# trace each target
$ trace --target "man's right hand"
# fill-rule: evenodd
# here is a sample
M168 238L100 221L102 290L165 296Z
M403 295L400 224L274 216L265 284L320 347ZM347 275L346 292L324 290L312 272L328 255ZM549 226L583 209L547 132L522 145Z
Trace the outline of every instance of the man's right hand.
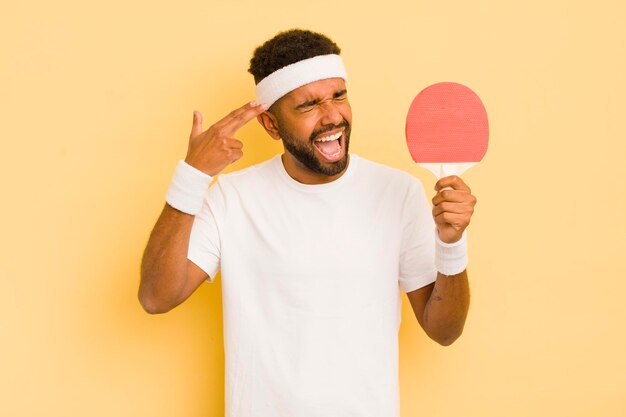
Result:
M233 137L236 132L248 122L267 110L267 106L251 102L235 110L203 132L202 127L202 116L200 112L194 110L193 117L193 123L185 162L197 169L211 176L215 176L228 166L242 157L243 143Z

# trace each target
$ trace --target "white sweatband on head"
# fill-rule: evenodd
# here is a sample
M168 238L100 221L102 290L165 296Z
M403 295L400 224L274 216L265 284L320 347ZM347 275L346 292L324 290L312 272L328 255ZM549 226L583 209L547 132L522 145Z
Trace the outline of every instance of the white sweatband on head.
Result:
M256 95L258 104L266 104L270 106L283 96L297 88L315 81L332 78L341 78L347 81L347 74L342 60L340 56L335 54L321 55L306 59L286 66L275 71L260 81L256 86Z
M437 270L443 275L450 276L459 274L465 270L468 264L467 247L466 231L464 231L459 241L449 244L442 241L440 239L437 232L435 232L436 241L435 250L435 265Z
M187 214L196 215L200 212L211 181L212 177L186 163L185 161L181 160L176 167L172 181L166 195L166 200L169 205L178 210Z

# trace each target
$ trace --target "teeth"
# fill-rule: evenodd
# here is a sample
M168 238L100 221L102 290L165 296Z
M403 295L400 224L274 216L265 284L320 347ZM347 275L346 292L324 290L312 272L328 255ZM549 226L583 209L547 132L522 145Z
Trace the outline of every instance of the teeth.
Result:
M340 138L342 134L342 132L338 132L338 133L324 137L314 140L317 142L323 142L336 140Z

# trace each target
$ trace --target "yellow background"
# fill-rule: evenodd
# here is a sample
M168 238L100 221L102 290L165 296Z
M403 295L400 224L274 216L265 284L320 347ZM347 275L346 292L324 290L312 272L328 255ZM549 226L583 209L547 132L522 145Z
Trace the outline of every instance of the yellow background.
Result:
M0 192L2 196L0 223L0 416L221 416L223 412L223 364L220 283L202 286L184 305L163 316L148 316L136 302L140 256L160 209L176 161L184 156L194 108L203 112L206 126L253 97L253 82L246 70L253 48L280 30L299 26L325 32L340 44L350 77L349 86L354 119L351 151L404 170L422 179L431 196L434 178L412 162L404 142L404 117L414 95L425 86L440 81L458 81L471 87L482 97L490 115L491 143L485 160L463 176L480 200L470 230L472 305L464 336L448 349L429 341L418 326L405 297L401 335L401 396L403 416L626 416L625 254L626 210L626 103L626 8L622 1L388 1L371 6L355 1L277 2L146 1L23 1L1 5L0 16ZM261 161L282 150L253 122L239 132L246 154L230 171Z

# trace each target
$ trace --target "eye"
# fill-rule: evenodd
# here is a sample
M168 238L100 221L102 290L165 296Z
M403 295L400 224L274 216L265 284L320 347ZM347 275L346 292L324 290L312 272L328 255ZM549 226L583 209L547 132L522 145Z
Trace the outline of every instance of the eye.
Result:
M335 93L334 98L334 100L339 101L345 100L347 97L347 92L348 91L345 90Z
M303 103L298 106L297 107L298 110L302 112L309 112L314 109L317 103L317 101L310 101Z

